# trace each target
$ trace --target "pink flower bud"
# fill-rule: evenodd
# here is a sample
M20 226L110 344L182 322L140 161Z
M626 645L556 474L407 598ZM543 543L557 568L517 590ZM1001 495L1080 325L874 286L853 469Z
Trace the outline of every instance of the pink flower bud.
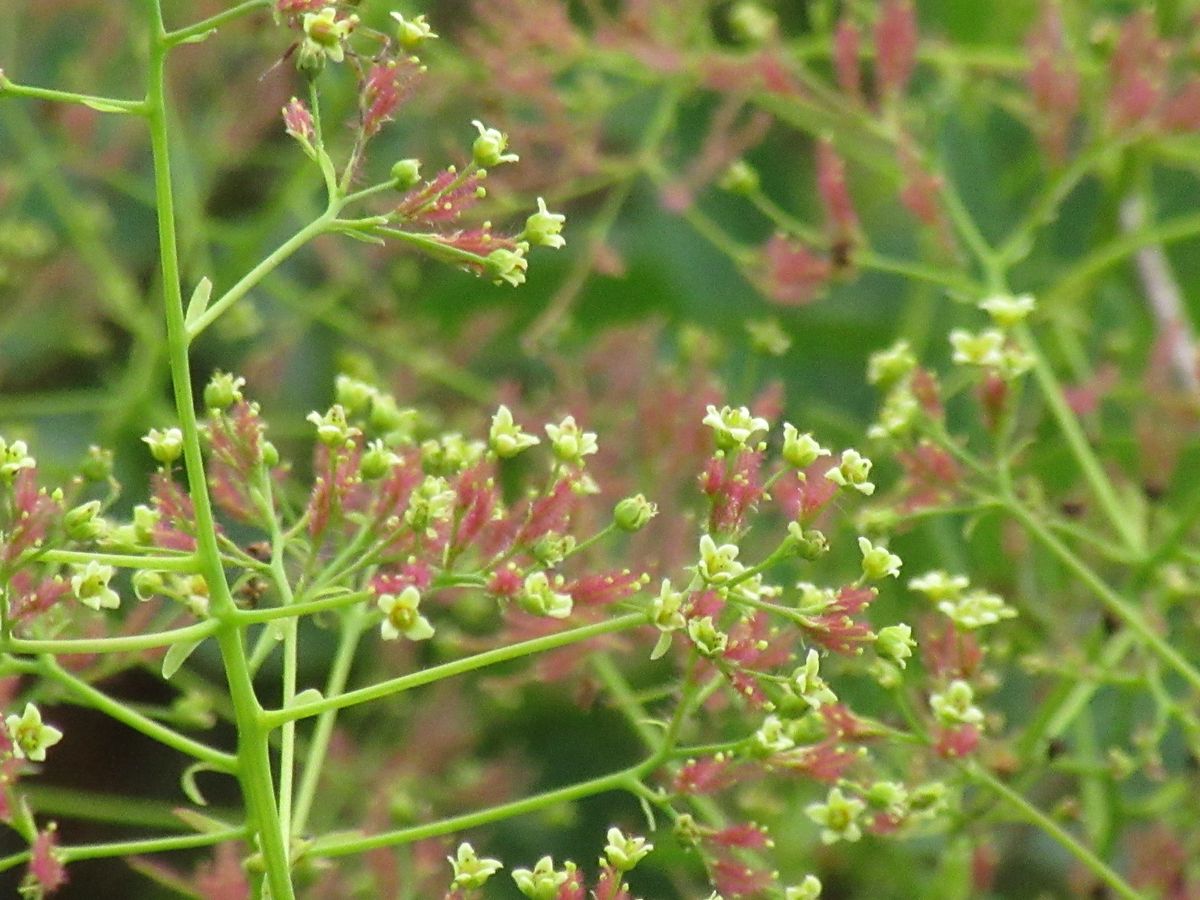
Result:
M876 49L876 91L880 98L891 98L903 93L915 68L918 34L915 13L911 0L885 0L874 34Z

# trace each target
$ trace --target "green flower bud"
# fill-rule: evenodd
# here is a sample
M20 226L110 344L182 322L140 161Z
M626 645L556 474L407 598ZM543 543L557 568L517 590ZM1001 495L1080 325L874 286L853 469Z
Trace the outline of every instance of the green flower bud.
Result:
M411 20L406 19L403 15L397 12L391 12L391 16L397 23L397 39L400 46L409 53L415 52L428 40L436 39L440 36L433 32L424 15L419 15Z
M524 239L534 246L542 246L558 249L565 245L565 240L561 235L562 226L565 221L565 215L549 212L542 197L537 197L538 211L528 217L523 235Z
M747 195L754 194L759 189L760 181L758 173L751 165L744 160L740 159L732 163L725 171L719 180L717 185L722 189L737 194Z
M420 180L420 172L421 160L413 158L405 158L393 164L390 174L397 190L406 190L416 185Z
M616 504L613 515L614 524L623 531L632 533L643 529L658 512L657 505L646 499L641 493L623 499Z
M80 541L86 541L94 539L105 531L105 521L99 517L101 506L100 500L93 500L68 510L64 516L64 528L68 537L73 540Z
M244 378L218 371L214 373L204 390L203 395L206 407L210 410L223 410L244 398L241 389L245 384Z
M912 638L912 630L909 625L901 623L881 629L876 637L875 644L876 652L881 656L894 662L901 668L905 668L908 660L911 656L916 643Z
M112 476L114 457L112 451L95 445L90 445L80 469L81 475L90 482L104 482Z
M478 120L473 120L472 124L478 129L479 135L474 141L472 151L475 164L485 168L490 168L502 163L511 162L516 162L520 159L516 154L504 152L507 148L507 135L496 129L486 127Z

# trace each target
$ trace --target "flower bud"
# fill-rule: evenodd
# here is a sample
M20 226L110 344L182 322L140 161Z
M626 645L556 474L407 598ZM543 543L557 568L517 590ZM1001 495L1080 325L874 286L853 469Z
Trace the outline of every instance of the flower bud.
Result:
M641 493L623 499L616 504L613 515L614 524L623 531L632 533L641 530L658 512L657 504L647 500Z
M339 374L335 380L335 400L350 414L357 414L367 410L378 392L374 386L365 381L345 374Z
M881 629L876 637L875 648L878 654L896 663L902 669L906 667L907 661L912 655L912 651L916 644L912 637L912 630L909 625L901 623Z
M816 559L828 552L829 548L828 540L822 532L816 529L803 529L799 522L791 522L788 526L788 531L792 544L792 548L796 555L803 559L811 561Z
M862 556L862 567L863 577L868 580L878 580L889 576L897 578L903 561L898 556L889 552L886 547L874 546L870 540L865 537L858 537L858 543Z
M785 462L797 469L805 469L821 457L830 455L830 451L819 444L810 433L800 433L790 422L783 425L784 439L782 455Z
M416 185L420 180L420 172L421 160L413 158L405 158L394 163L390 173L396 189L401 190L406 190Z
M269 468L273 468L279 464L280 458L278 450L272 442L263 439L261 446L261 456L263 465Z
M214 373L204 390L203 396L206 407L210 410L223 410L244 398L240 390L245 384L244 378L218 371Z
M350 427L347 422L344 408L339 404L334 403L324 416L315 411L311 412L305 419L315 425L317 429L317 437L320 442L331 448L341 447L351 440L357 430Z
M519 161L518 155L511 153L505 153L507 146L507 135L496 129L486 127L478 120L473 120L472 124L478 129L479 135L475 140L472 148L473 158L476 165L486 168L493 167L501 163Z
M112 451L95 445L90 445L80 469L81 474L87 481L98 482L106 481L112 474L114 458Z
M561 235L562 226L565 221L565 215L558 213L549 212L542 197L537 197L538 211L528 217L523 236L532 246L542 246L558 249L565 245L565 240Z
M607 841L605 848L605 853L608 864L620 872L626 872L631 870L650 853L654 845L648 843L644 837L634 836L625 836L619 828L614 827L609 829L606 835Z
M436 39L440 36L433 32L424 15L419 15L411 20L406 19L403 15L397 12L391 12L391 16L397 23L397 41L404 50L410 53L415 52L426 40Z
M754 194L759 188L760 181L758 173L751 165L744 160L739 159L728 166L718 183L719 187L732 193L747 195Z
M91 540L103 533L105 529L104 520L98 516L102 505L99 500L93 500L68 510L64 516L64 527L67 535L70 539L78 541L86 541Z
M367 480L376 480L388 474L394 466L401 462L400 456L386 448L382 440L378 439L369 444L361 458L360 465L360 475Z

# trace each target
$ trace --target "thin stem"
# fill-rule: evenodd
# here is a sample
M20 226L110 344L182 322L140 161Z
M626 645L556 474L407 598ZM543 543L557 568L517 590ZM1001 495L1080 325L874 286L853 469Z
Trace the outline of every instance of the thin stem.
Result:
M316 794L337 715L337 710L330 710L319 715L311 738L304 763L302 779L295 800L292 824L292 834L301 834L306 828ZM343 617L339 643L332 662L325 687L325 696L330 697L341 695L348 681L357 648L362 635L366 609L360 606L351 610Z
M246 0L238 5L200 21L194 24L166 33L164 37L165 43L170 47L187 41L193 38L204 36L223 25L242 17L258 9L265 8L271 6L271 0Z
M133 652L169 646L177 643L197 642L213 635L220 625L216 621L207 620L192 625L165 631L110 638L47 640L25 639L10 637L0 641L0 650L10 653L67 655Z
M1139 555L1144 552L1143 537L1126 508L1117 497L1110 481L1084 434L1077 418L1067 402L1056 376L1028 327L1022 324L1015 331L1018 341L1034 361L1034 374L1054 418L1104 514L1130 550Z
M83 565L91 561L119 568L143 569L164 572L176 572L193 573L198 571L200 565L194 555L166 556L104 553L100 552L51 549L36 553L36 559L42 562Z
M209 764L221 771L231 773L237 770L237 761L235 757L187 737L133 710L61 668L51 656L40 657L40 670L46 677L58 682L85 704L128 726L150 738L189 756Z
M19 84L13 82L0 74L0 98L6 95L53 102L83 105L101 112L141 115L145 114L146 106L144 101L119 99Z
M306 225L253 268L201 314L188 324L188 340L193 341L231 306L243 297L289 257L311 240L326 231L336 215L338 209L332 206L319 217Z
M973 763L967 763L960 766L964 774L972 781L989 789L1000 796L1029 823L1036 826L1049 835L1069 852L1094 875L1112 888L1119 896L1133 900L1139 900L1142 896L1091 850L1064 829L1055 821L983 768Z
M646 614L638 612L534 639L505 646L419 671L341 695L303 704L287 709L265 711L262 717L263 724L269 728L279 727L286 722L320 714L324 712L361 704L489 666L525 657L604 635L614 633L647 624Z
M221 830L189 835L152 838L119 842L90 844L85 846L56 848L55 853L65 864L83 860L136 855L206 847L225 842L244 839L247 835L247 828L242 826Z
M1190 663L1148 624L1136 607L1126 601L1110 587L1068 547L1052 533L1040 519L1016 501L1003 501L1003 507L1019 520L1028 532L1049 550L1091 590L1110 612L1137 634L1141 641L1165 664L1181 675L1194 690L1200 691L1200 671Z
M292 605L253 610L238 610L237 620L244 624L255 624L290 618L297 618L322 612L338 610L361 602L371 596L370 592L360 591L351 593L340 593L336 595L315 600L297 603Z
M319 858L328 858L360 853L374 849L408 844L424 839L458 832L545 809L555 805L614 790L623 789L633 791L643 777L659 766L660 760L655 755L634 766L606 775L518 800L470 813L446 818L432 823L385 832L370 836L333 836L316 840L306 855Z

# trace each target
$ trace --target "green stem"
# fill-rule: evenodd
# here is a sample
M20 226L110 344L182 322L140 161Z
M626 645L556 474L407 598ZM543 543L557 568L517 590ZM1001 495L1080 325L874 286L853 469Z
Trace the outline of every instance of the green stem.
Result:
M272 900L290 900L294 895L275 799L267 733L260 721L261 708L253 689L237 612L223 568L203 462L200 435L192 391L188 351L189 337L182 296L171 177L165 93L165 66L168 47L159 0L146 0L149 24L150 59L148 69L147 112L152 148L168 350L177 417L184 437L184 456L197 533L197 556L210 592L212 614L221 625L216 632L234 711L238 738L237 771L245 800L248 823L261 851Z
M306 855L321 858L337 857L365 852L374 849L408 844L421 840L467 830L522 815L542 810L555 805L614 790L635 790L641 779L661 763L656 753L637 765L606 775L511 802L470 813L446 818L432 823L385 832L370 836L333 836L316 840Z
M1068 403L1050 365L1027 326L1022 325L1015 328L1015 334L1022 347L1034 361L1034 374L1051 413L1063 434L1074 457L1103 512L1129 549L1139 555L1145 551L1142 535L1114 491L1112 484L1087 440L1078 420Z
M304 245L327 230L337 213L337 206L331 206L320 216L302 228L270 254L191 322L187 325L188 341L193 341L231 306L243 297L288 258Z
M237 760L231 755L189 738L133 710L61 668L51 656L40 657L39 668L44 676L59 683L85 704L126 725L154 740L187 755L204 762L223 772L231 773L237 770Z
M1190 663L1147 623L1138 610L1118 594L1046 527L1042 521L1016 501L1005 501L1002 506L1019 520L1028 532L1049 550L1101 600L1107 610L1129 627L1150 650L1166 665L1181 675L1195 691L1200 691L1200 671Z
M973 763L960 764L960 769L972 781L991 790L1005 800L1029 823L1036 826L1054 839L1070 853L1094 875L1112 888L1120 897L1138 900L1143 896L1131 886L1092 851L1048 816L983 768Z
M292 824L292 834L300 835L306 828L316 794L337 715L337 710L329 710L319 716L310 741L304 764L301 783L296 796ZM354 658L363 630L366 609L360 605L347 613L343 618L339 643L326 681L325 696L330 697L341 695L348 681Z
M561 632L509 645L422 670L335 697L331 697L285 709L264 711L262 723L268 728L279 727L286 722L368 702L489 666L544 652L590 639L648 624L645 614L638 612Z
M359 603L372 596L369 592L362 591L350 593L340 593L334 596L299 603L289 606L283 606L264 609L238 611L237 619L244 624L256 624L288 618L296 618L317 613L336 610Z
M259 9L271 6L271 0L246 0L238 5L191 25L164 34L164 41L168 47L182 43L194 38L203 36L221 26Z
M166 631L125 636L112 638L45 640L9 638L0 641L0 650L7 653L69 655L132 652L168 646L178 643L200 641L214 634L219 624L211 619L191 625Z
M61 847L56 850L56 855L65 863L91 859L132 856L136 855L206 847L225 842L244 839L247 835L245 826L190 835L155 838L107 843L100 843L77 847Z
M0 97L6 95L53 102L84 105L101 112L141 115L145 114L146 108L144 101L129 100L82 94L74 92L18 84L11 81L0 74Z
M143 569L164 572L176 572L193 573L198 571L198 560L194 555L162 556L127 554L120 554L86 551L75 551L52 549L36 553L36 560L43 562L77 565L84 565L91 561L119 568Z

